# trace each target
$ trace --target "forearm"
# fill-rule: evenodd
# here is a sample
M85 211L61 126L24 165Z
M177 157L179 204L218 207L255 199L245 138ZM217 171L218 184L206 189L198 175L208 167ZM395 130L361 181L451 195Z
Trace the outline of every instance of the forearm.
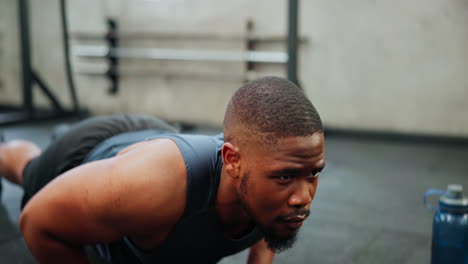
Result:
M20 219L20 227L27 245L32 254L39 263L69 263L84 264L90 263L85 252L84 247L63 241L56 236L46 228L40 225L40 218L35 218L36 221L32 221L33 218L26 212L27 208L23 213Z
M262 239L250 248L249 254L247 262L249 264L269 264L273 263L274 256L274 252L267 248L266 243L263 239Z
M272 254L260 255L262 254L254 254L250 253L248 259L247 263L250 264L272 264L273 262L274 255Z
M83 264L88 264L90 262L85 252L84 247L80 246L71 245L61 241L48 234L44 232L36 231L29 231L24 233L24 237L27 244L32 254L39 263L45 263L49 264L58 263Z

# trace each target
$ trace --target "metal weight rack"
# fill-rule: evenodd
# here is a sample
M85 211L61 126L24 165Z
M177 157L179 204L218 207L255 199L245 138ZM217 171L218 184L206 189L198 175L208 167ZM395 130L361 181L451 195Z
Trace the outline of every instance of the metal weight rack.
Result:
M49 88L45 81L41 78L37 71L33 68L31 61L31 50L30 45L28 0L18 0L21 52L22 80L22 94L23 100L22 105L0 105L0 126L4 125L8 125L16 123L27 122L39 120L72 117L80 115L85 115L85 111L80 109L73 80L72 70L70 64L66 10L66 5L65 0L60 0L60 9L62 24L65 62L67 77L72 104L72 109L66 109ZM48 99L51 105L51 109L42 109L35 106L34 101L34 84L36 84Z
M112 19L107 20L108 29L107 33L103 35L75 34L76 39L99 40L105 40L107 45L79 45L73 46L72 55L83 58L103 58L107 60L107 69L105 72L87 71L77 71L81 73L93 75L104 75L108 78L110 85L109 93L114 94L118 92L119 77L123 75L141 75L145 73L137 72L129 73L119 69L119 59L159 60L186 61L221 62L241 62L245 63L245 75L240 75L210 76L210 78L222 78L235 79L247 81L256 77L254 69L256 64L263 63L281 65L285 66L288 79L299 85L297 74L297 55L298 43L307 42L307 39L298 39L298 0L289 0L288 19L288 27L287 38L281 37L264 37L256 36L252 33L253 27L253 20L248 20L246 24L247 34L243 36L186 35L183 36L179 35L160 34L153 37L163 39L170 38L239 41L245 41L246 50L242 51L217 51L181 49L175 49L119 47L119 39L138 39L148 37L148 34L134 32L130 33L122 33L118 31L118 26L116 21ZM280 42L285 43L287 47L287 51L267 51L255 50L255 45L261 42ZM192 77L199 77L196 73Z

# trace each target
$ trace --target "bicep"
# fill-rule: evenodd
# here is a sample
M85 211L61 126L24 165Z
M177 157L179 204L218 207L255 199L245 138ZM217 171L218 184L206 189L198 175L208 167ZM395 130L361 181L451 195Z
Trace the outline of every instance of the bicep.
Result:
M21 220L21 226L43 230L50 233L59 239L76 244L88 244L115 240L125 235L138 235L154 228L160 228L170 226L183 210L183 205L168 207L167 202L176 199L184 199L185 189L179 183L175 184L171 177L177 179L177 174L182 180L185 169L174 150L168 155L153 155L150 150L144 147L111 159L94 162L80 166L65 173L48 184L29 201L24 210ZM172 149L170 145L160 147ZM168 172L176 174L169 177Z

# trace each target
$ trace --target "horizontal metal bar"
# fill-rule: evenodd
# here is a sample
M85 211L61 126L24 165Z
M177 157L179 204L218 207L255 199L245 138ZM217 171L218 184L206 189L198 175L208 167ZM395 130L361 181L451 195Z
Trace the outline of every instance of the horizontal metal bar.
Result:
M220 74L196 73L186 73L166 72L162 73L153 71L154 72L138 71L119 71L119 77L139 77L137 78L145 77L152 77L150 78L158 77L166 79L184 79L197 80L220 81L241 81L245 79L245 76L241 74ZM80 70L76 73L91 76L107 76L107 73L104 71Z
M138 48L119 48L109 49L104 46L83 45L79 46L75 46L71 49L74 56L85 57L92 57L96 58L110 56L114 56L120 58L143 59L177 60L194 61L209 61L232 62L245 62L268 63L285 63L288 61L288 57L287 53L283 52L257 51L242 51L238 52L234 51L212 51L190 50L164 49Z
M263 35L234 35L212 34L180 34L166 33L144 32L120 32L118 35L119 39L132 41L135 40L147 40L151 39L158 40L166 40L207 41L244 41L247 39L260 42L286 42L287 37L283 36ZM80 32L76 32L71 34L71 39L84 40L105 40L105 33L94 33ZM298 40L299 43L307 43L309 38L305 37L299 37Z
M257 79L261 77L276 75L276 73L270 73L258 72L252 71L238 74L234 73L218 73L196 72L163 72L142 70L119 70L119 76L124 77L152 77L150 78L157 77L168 79L184 79L197 80L220 81L248 81ZM94 67L93 69L78 68L75 72L79 74L98 77L103 76L107 76L106 70L98 67Z

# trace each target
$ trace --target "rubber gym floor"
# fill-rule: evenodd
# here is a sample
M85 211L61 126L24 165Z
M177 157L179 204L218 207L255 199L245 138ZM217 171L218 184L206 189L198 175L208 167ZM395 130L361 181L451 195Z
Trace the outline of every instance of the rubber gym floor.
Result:
M311 215L301 229L298 240L293 248L276 256L275 263L358 264L426 264L430 262L432 212L423 206L423 193L430 188L445 189L448 183L462 183L468 196L468 144L429 142L412 142L395 139L380 139L341 135L329 135L326 139L326 157L327 165L320 177L318 190L312 205ZM20 188L3 180L3 190L0 206L0 263L35 263L23 240L17 224L20 213L19 206L22 194ZM51 131L58 122L47 122L0 127L7 140L18 139L29 139L45 149L49 141ZM247 252L245 251L222 260L222 264L246 263ZM214 134L221 130L214 128L197 128L190 133L207 134Z

